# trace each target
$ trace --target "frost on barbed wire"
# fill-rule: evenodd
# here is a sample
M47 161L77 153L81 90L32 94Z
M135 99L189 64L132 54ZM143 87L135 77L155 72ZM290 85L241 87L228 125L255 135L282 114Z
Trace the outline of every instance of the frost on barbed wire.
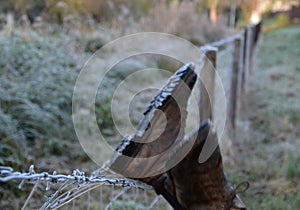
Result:
M8 182L14 180L20 180L23 182L28 181L32 182L37 180L47 182L55 183L67 181L73 181L78 184L91 183L99 183L108 185L112 185L126 187L144 189L146 189L145 185L140 182L128 180L129 179L115 178L109 178L102 175L97 175L94 173L90 176L85 176L84 173L77 169L73 171L72 175L57 174L55 170L51 175L47 172L36 173L32 164L27 173L16 172L10 167L0 166L0 182Z
M122 178L109 177L103 174L106 172L109 172L108 168L104 166L99 169L95 171L89 176L85 176L84 172L77 169L73 171L72 175L57 174L55 170L51 175L47 172L36 173L33 165L31 165L28 172L23 173L14 171L11 167L4 166L0 166L0 182L21 181L18 188L22 188L24 183L33 183L35 184L26 200L24 205L22 209L24 209L27 205L37 187L38 184L42 182L46 183L46 187L45 190L50 190L50 184L61 184L57 190L50 196L41 208L42 209L57 209L62 206L68 203L82 195L94 189L103 185L117 186L123 188L117 196L119 196L124 193L129 189L136 188L134 189L148 190L152 190L152 188L140 182L130 180ZM113 201L117 198L113 198L107 206L111 206Z

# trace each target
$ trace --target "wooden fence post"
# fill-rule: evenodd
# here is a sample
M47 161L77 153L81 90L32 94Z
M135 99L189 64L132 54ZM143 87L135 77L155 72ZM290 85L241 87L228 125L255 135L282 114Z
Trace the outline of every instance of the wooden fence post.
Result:
M241 82L241 91L243 95L245 92L246 75L247 67L246 62L247 64L246 58L247 60L247 40L248 32L247 28L244 29L243 42L243 50L242 61L242 65Z
M250 42L249 47L250 54L249 57L249 73L251 73L253 69L253 57L255 42L255 29L256 29L255 25L250 25L250 31L249 44Z
M259 23L254 25L255 24L250 25L250 30L251 34L249 50L250 50L250 72L252 72L253 68L253 59L254 51L256 47L259 37L261 30L262 25L262 21L260 22Z
M259 39L259 36L261 31L262 21L260 22L259 23L255 25L255 30L253 40L254 38L254 45L256 46Z
M234 50L232 72L231 84L230 93L229 116L230 122L233 128L235 128L235 124L237 107L238 100L239 84L239 74L240 64L241 44L241 40L240 38L236 38L234 41Z
M214 96L215 76L216 64L217 48L215 47L210 46L206 46L202 48L203 51L206 56L206 58L204 66L201 70L200 75L200 96L199 107L200 119L200 123L208 119L213 119L213 114Z
M7 35L11 36L13 34L15 25L14 21L14 17L12 13L8 13L6 16L6 23L5 30L4 30Z

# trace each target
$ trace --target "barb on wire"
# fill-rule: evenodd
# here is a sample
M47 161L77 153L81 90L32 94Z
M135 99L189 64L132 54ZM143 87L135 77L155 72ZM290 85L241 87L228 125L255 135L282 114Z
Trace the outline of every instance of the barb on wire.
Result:
M36 181L38 180L42 182L48 182L55 183L67 181L73 181L80 184L89 183L101 183L107 185L112 185L124 187L143 189L150 188L145 186L143 183L126 179L120 178L114 178L102 176L97 174L98 175L85 176L84 172L77 169L73 171L72 175L57 174L55 170L51 175L47 172L36 173L32 164L27 173L15 172L12 168L4 166L0 166L0 182L7 182L15 180L28 181Z
M94 172L89 176L85 176L84 172L77 169L73 171L72 175L59 174L55 171L51 174L47 172L36 173L33 165L31 165L28 172L24 173L15 171L10 167L4 166L0 166L0 182L6 182L22 180L20 184L19 183L19 188L22 188L23 184L27 182L35 183L35 186L31 192L23 207L25 208L27 206L28 202L35 190L38 184L43 182L46 183L46 190L50 190L50 184L62 183L60 187L50 196L41 208L42 210L50 208L51 209L57 209L62 206L70 202L81 195L90 191L102 185L107 185L116 186L124 188L121 192L125 192L126 190L131 188L145 190L152 190L152 187L147 186L143 183L122 178L108 177L104 175L104 172L108 172L108 168L106 166L102 166L101 168Z

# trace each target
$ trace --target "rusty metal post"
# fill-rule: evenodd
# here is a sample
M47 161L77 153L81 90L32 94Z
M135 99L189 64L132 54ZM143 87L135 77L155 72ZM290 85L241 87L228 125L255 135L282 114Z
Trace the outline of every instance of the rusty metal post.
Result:
M200 123L208 119L213 119L213 114L214 96L215 76L216 64L217 48L210 46L205 46L205 47L201 49L203 50L206 56L206 58L204 66L201 70L200 75L200 98L199 105Z

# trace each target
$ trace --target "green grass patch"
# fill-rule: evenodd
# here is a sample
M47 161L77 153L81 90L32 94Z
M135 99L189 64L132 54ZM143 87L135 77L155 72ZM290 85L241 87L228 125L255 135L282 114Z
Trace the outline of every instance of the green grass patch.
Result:
M276 30L282 29L287 27L290 26L289 18L288 16L284 14L280 14L274 18L264 19L263 32L272 32Z
M297 44L300 37L300 27L291 27L287 28L273 32L274 33L269 33L264 36L264 42L259 51L258 52L258 57L264 58L260 60L260 68L266 68L277 65L285 65L289 66L291 64L295 64L294 68L295 67L299 67L300 63L299 59L300 52L299 48L295 46L295 42Z
M286 174L288 176L286 177L293 180L298 179L300 178L300 154L296 153L289 153L288 156L288 161Z
M299 209L300 202L299 193L299 180L300 172L299 165L300 159L298 151L300 149L298 144L299 134L300 111L299 90L300 76L299 72L300 62L300 50L295 45L298 41L300 37L300 27L285 27L281 29L273 31L264 35L261 43L257 50L256 62L257 62L254 72L250 77L249 89L252 89L248 94L247 100L249 104L247 105L249 118L251 125L250 136L240 146L239 161L231 173L236 173L232 177L235 184L244 179L250 180L250 188L242 197L247 205L247 209L279 209L290 210Z
M76 138L72 123L71 114L72 94L76 78L81 66L81 64L76 56L74 45L70 45L74 40L65 36L50 36L42 33L32 32L23 33L17 30L12 36L2 34L0 37L0 44L3 48L0 52L0 101L1 105L0 118L0 148L1 154L6 154L0 158L1 164L6 164L17 167L27 166L26 161L35 162L35 159L28 159L28 149L32 150L39 148L35 151L34 156L42 156L49 154L61 155L63 150L64 141L76 140Z

